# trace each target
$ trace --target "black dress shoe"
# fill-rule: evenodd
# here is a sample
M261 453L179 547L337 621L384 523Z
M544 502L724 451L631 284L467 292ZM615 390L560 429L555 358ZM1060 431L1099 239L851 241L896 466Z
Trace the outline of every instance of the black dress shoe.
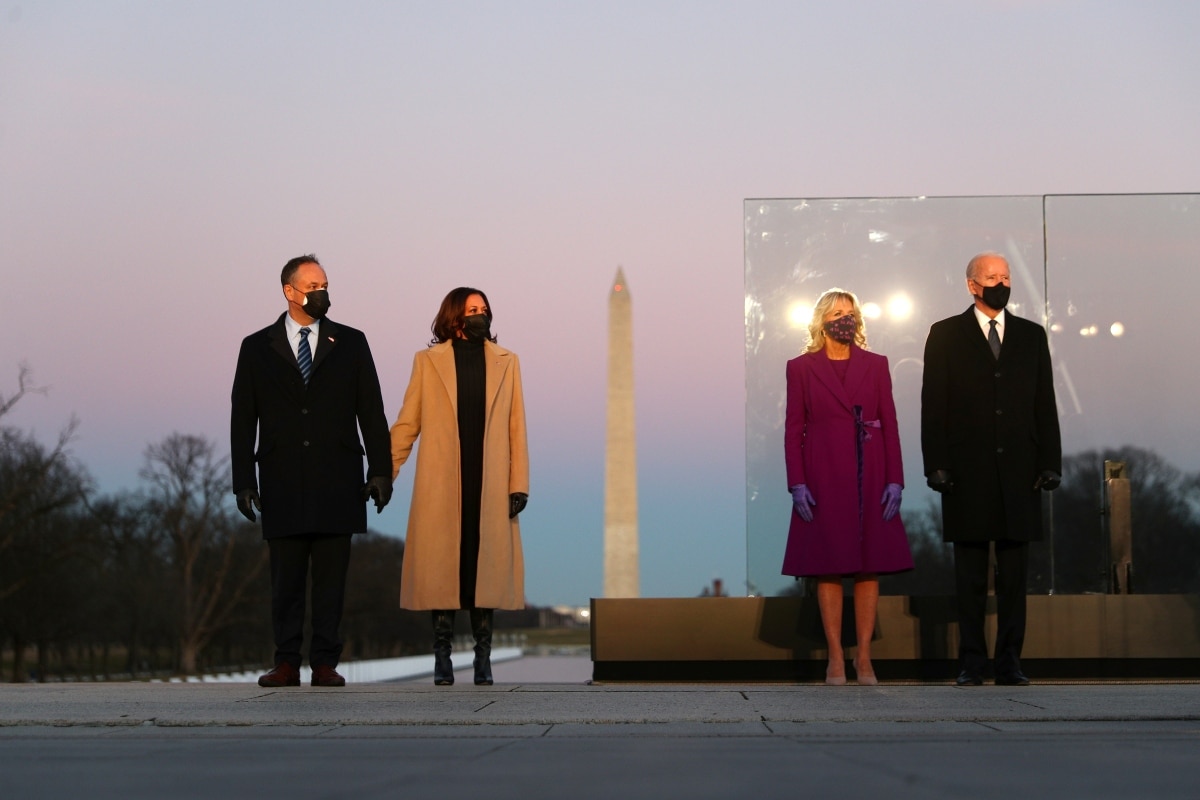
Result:
M1029 679L1019 670L1013 672L997 676L994 683L999 686L1026 686L1030 685Z
M980 674L963 669L955 680L956 686L977 686L982 685L983 681Z

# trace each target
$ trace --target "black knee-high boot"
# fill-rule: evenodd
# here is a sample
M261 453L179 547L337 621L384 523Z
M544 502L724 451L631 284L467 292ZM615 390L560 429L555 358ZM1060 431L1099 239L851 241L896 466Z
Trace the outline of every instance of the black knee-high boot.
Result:
M472 608L470 612L471 625L475 642L474 675L474 681L476 685L485 685L489 686L493 684L490 659L493 623L493 609L486 609Z
M443 686L454 685L454 673L451 658L452 641L454 629L455 612L451 610L433 610L432 615L433 622L435 663L434 680L435 685Z

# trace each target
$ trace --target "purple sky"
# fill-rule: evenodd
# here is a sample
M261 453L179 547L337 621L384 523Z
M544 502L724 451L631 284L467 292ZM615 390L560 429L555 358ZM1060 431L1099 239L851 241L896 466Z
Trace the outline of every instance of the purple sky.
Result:
M239 340L284 310L277 272L291 255L316 251L330 275L333 318L366 331L379 365L389 417L397 413L414 352L424 345L440 298L454 285L477 285L490 295L501 342L522 356L533 461L531 501L523 520L530 602L581 604L601 591L606 299L617 266L623 264L634 301L643 595L693 595L717 576L736 594L744 591L743 198L1199 191L1200 5L1191 2L919 1L816 3L703 2L483 3L47 2L0 0L0 265L5 303L0 395L15 390L18 362L28 362L50 395L29 397L6 420L50 441L72 413L82 422L74 450L104 491L135 489L144 446L175 431L205 435L226 449L229 391ZM403 475L393 505L370 522L384 533L403 533L410 489Z

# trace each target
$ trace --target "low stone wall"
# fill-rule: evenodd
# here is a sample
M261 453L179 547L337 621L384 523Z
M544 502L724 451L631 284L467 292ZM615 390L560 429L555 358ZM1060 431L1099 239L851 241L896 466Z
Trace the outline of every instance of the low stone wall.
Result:
M756 597L752 598L653 598L592 600L592 654L595 680L818 680L824 677L826 645L815 597ZM1029 597L1027 631L1022 661L1031 677L1089 679L1154 678L1200 678L1200 595L1041 595ZM880 679L947 680L957 674L957 626L953 597L890 597L880 597L871 655ZM852 597L845 597L843 643L848 649L854 646ZM995 610L990 608L987 625L989 641L994 638Z

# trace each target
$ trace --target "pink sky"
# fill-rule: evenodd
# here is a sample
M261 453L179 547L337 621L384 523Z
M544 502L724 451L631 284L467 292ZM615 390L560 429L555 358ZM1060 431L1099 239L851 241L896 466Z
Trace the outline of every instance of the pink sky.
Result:
M600 593L606 298L616 267L623 264L634 300L644 595L692 595L718 576L734 594L744 591L743 198L1200 191L1194 132L1200 129L1200 7L1190 2L852 2L832 4L675 2L537 3L81 3L0 1L0 261L6 305L0 395L15 389L18 362L29 362L50 396L27 398L7 420L49 441L73 413L82 421L75 451L105 492L136 488L142 449L174 431L206 435L226 448L229 386L240 339L283 311L277 273L289 256L316 251L329 271L334 319L367 331L379 367L389 416L397 412L411 363L444 292L466 283L488 291L501 341L523 358L534 481L524 524L530 602L580 604ZM403 533L409 497L402 481L394 503L371 523L384 533Z

